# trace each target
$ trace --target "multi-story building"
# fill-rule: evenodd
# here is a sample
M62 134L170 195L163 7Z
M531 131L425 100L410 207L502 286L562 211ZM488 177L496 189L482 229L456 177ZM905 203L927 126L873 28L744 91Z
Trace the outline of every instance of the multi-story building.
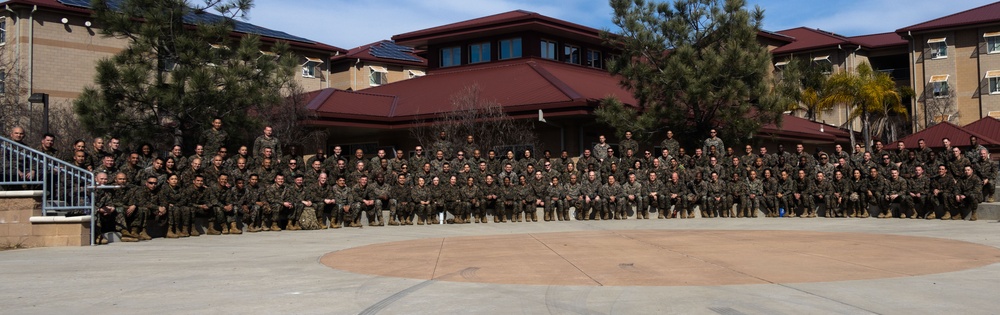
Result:
M400 46L389 40L384 40L351 49L345 54L336 55L331 58L331 87L342 90L355 91L422 76L426 75L427 60L414 53L414 49L410 47Z
M21 77L26 99L31 93L48 93L53 106L69 106L80 94L85 86L93 85L97 61L114 55L126 47L128 43L126 39L100 36L101 25L92 19L88 0L9 0L2 3L5 12L0 16L0 45L9 66L16 67ZM318 90L330 86L328 62L332 55L346 53L346 50L279 31L269 29L236 20L234 36L246 34L259 34L264 47L261 53L268 54L267 48L277 41L288 42L293 52L298 55L302 63L301 75L297 75L297 80L306 91ZM15 69L0 69L0 81Z
M895 32L910 41L908 47L912 86L916 95L913 119L916 131L944 120L959 125L966 125L987 116L1000 117L1000 2L997 2L928 21L899 29Z

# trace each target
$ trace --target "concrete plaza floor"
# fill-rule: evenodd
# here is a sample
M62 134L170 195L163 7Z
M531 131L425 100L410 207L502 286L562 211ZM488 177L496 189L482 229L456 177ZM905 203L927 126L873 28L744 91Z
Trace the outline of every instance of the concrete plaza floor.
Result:
M1000 227L995 221L954 221L895 219L756 218L752 219L719 219L588 221L348 228L342 229L213 236L72 248L42 248L0 251L0 298L4 314L172 313L331 314L821 314L1000 314ZM685 243L684 255L697 255L726 242L705 242L677 236L702 234L724 231L726 236L755 235L764 231L826 233L833 239L843 235L860 249L825 252L823 248L808 248L809 252L790 251L790 255L828 256L831 260L850 261L863 256L873 262L861 269L888 272L886 276L856 278L836 267L789 269L789 264L754 264L754 284L706 285L656 285L642 276L642 263L621 264L640 260L648 251L620 251L604 262L631 271L632 282L596 277L580 264L580 270L599 281L582 285L550 284L498 284L488 278L505 279L488 273L487 266L471 266L428 277L397 277L377 275L387 256L395 258L400 270L444 264L443 260L408 260L386 254L393 246L379 252L378 247L437 239L460 241L486 238L541 239L554 235L579 235L613 233ZM935 254L928 263L950 267L928 273L906 271L916 268L892 250L880 251L871 244L919 255ZM582 261L599 266L609 247L593 246L594 255L587 254L585 245L573 249L576 258L564 257L570 264ZM511 245L486 251L499 258L489 268L525 262L507 258L526 249ZM666 262L647 274L668 277L672 272L680 276L696 268L689 260L684 267ZM356 272L335 269L323 263L324 257L333 257L341 251L358 253L337 258L351 260ZM759 263L755 252L768 250L765 242L757 250L734 252L736 263L726 268L740 271L740 261ZM827 273L802 282L780 276L797 272ZM933 239L913 238L917 245L901 246L909 236L941 239L942 247ZM928 242L927 253L922 253L921 240ZM510 278L520 277L514 267ZM451 253L474 249L455 248ZM958 264L955 258L970 258ZM570 241L587 241L584 236ZM964 252L978 247L981 252ZM713 257L727 258L724 252ZM363 268L370 260L371 270Z

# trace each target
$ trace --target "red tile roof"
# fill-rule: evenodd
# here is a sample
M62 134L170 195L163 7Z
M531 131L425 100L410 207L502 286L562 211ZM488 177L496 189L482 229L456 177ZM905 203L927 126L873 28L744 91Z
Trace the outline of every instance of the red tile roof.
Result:
M378 57L371 54L372 47L380 46L386 42L390 43L392 41L384 40L350 49L347 53L331 57L331 61L334 62L345 60L353 61L358 59L366 61L371 61L390 64L407 65L426 67L427 65L427 60L413 52L403 52L406 54L414 58L421 60L421 62L416 62L405 60Z
M636 104L630 93L620 87L618 79L599 69L592 69L560 62L530 58L505 61L476 66L439 70L422 77L392 83L367 89L362 92L349 92L327 89L308 94L309 105L326 124L334 124L345 119L363 119L370 128L395 128L401 125L409 126L422 120L434 118L438 114L452 110L451 98L470 85L478 85L481 98L498 102L508 113L517 112L522 114L543 109L547 111L546 115L570 114L588 114L604 96L613 95L628 104Z
M796 28L780 31L776 33L794 38L795 41L786 45L777 48L772 51L772 54L780 54L830 47L834 47L838 45L848 44L852 44L848 38L837 34L816 29L804 27L798 27Z
M981 134L992 139L1000 140L1000 122L997 118L989 117L985 117L967 125L963 127L964 129Z
M396 35L391 38L398 44L420 48L431 40L442 38L453 40L458 36L472 35L480 37L492 30L508 30L513 26L527 26L533 24L543 24L549 27L554 27L564 31L563 35L570 35L574 34L599 41L600 30L574 23L549 17L533 12L521 10L516 10L498 14L459 22Z
M908 44L908 41L902 38L901 36L894 32L889 32L885 33L873 34L850 37L849 40L852 42L868 48L880 48L896 46L904 46Z
M977 132L966 129L947 122L942 122L918 132L905 137L901 139L907 147L913 148L917 148L919 139L924 139L927 146L931 148L943 148L942 139L947 138L951 141L952 146L964 147L970 145L969 136L975 136L979 139L979 143L986 146L1000 145L1000 142Z
M978 7L921 23L913 25L896 30L896 33L903 34L909 32L915 32L938 29L967 26L988 23L993 23L1000 22L1000 2L993 3Z
M850 132L835 126L829 125L790 115L783 115L780 128L774 124L764 125L758 133L760 137L768 137L778 139L788 139L802 141L806 143L820 143L824 144L835 143L850 143Z

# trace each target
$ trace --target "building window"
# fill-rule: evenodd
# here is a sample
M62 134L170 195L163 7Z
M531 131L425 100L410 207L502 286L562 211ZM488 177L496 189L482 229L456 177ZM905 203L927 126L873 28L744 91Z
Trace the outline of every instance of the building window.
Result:
M565 62L570 63L577 64L581 64L581 51L579 47L570 45L564 45L564 51L563 58Z
M491 54L490 43L481 43L477 44L469 45L469 63L487 62L491 60Z
M929 81L931 85L931 89L933 97L938 98L943 98L949 96L949 89L948 82L949 75L932 75Z
M461 64L461 51L460 47L450 47L441 49L440 62L440 67L446 67L457 66Z
M541 58L556 60L556 50L557 44L555 41L545 40L541 40L540 44L541 52Z
M995 32L991 33L985 33L984 36L986 40L986 45L987 45L986 49L988 54L1000 53L1000 32Z
M1000 94L1000 70L991 70L986 72L986 76L985 77L989 85L988 89L990 94Z
M323 63L322 59L317 58L305 57L306 59L305 63L302 66L302 77L315 78L316 76L317 68Z
M385 67L377 66L369 66L370 70L370 86L377 86L388 83L387 80L387 75L388 71Z
M522 56L522 47L521 38L511 38L513 39L500 40L500 51L499 58L500 60L514 58L518 58Z
M5 93L6 89L5 82L6 76L6 72L4 69L0 69L0 95L6 94Z
M0 17L0 44L5 44L6 42L6 17Z
M587 55L587 65L591 67L602 69L603 65L602 53L600 51L588 50Z
M408 70L408 76L411 80L413 78L425 76L425 72L420 70Z
M946 38L936 38L928 40L928 44L930 48L931 58L934 59L938 59L947 58L948 54L948 48Z

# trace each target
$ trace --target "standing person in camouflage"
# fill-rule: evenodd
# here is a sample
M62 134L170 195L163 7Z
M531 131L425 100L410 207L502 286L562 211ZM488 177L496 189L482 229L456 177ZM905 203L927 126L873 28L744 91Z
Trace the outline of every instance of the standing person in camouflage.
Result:
M702 148L703 152L711 152L710 148L714 146L716 148L716 152L725 152L725 146L723 140L718 137L716 129L711 129L709 133L710 137L704 140L703 146Z
M332 198L333 196L335 206L331 214L331 228L336 229L340 228L342 223L345 226L352 226L355 218L358 214L356 209L352 206L354 202L353 197L353 189L346 184L346 179L343 177L337 177L336 184L332 190Z
M705 202L707 213L709 218L722 217L729 217L729 209L726 209L725 205L727 198L728 192L726 183L722 180L720 180L718 172L712 171L710 174L710 180L706 186L707 190L705 192L706 197Z
M985 149L982 149L978 151L979 153L979 159L976 163L974 168L978 177L982 180L982 194L988 202L994 202L994 196L996 188L994 181L998 176L998 168L997 163L993 161L990 157L989 151Z
M680 146L678 141L674 138L674 134L671 130L667 130L665 139L660 142L660 147L669 150L669 153L674 154L679 153Z
M648 219L648 210L645 202L643 185L636 179L636 173L629 173L626 183L620 185L622 188L623 197L621 219L626 220L628 217L628 210L633 206L635 206L636 219Z
M395 151L395 156L388 161L388 165L391 172L398 175L402 169L403 165L408 165L409 163L403 150L399 149Z
M970 221L974 221L978 220L977 213L979 203L982 202L982 181L975 173L972 166L965 166L963 177L957 180L957 184L955 188L954 203L953 209L955 213L952 218L959 220L964 219L965 215L969 215Z
M606 141L606 137L603 135L599 135L598 140L600 141L594 145L593 152L597 160L602 162L608 157L607 152L611 147Z
M465 218L468 218L470 222L474 221L476 223L488 223L488 219L485 214L482 207L483 192L478 185L477 187L475 177L470 176L465 179L465 185L460 190L462 212L465 214Z
M624 191L622 186L617 181L614 175L609 175L607 179L607 183L602 186L598 194L603 197L602 207L602 219L605 220L613 219L617 220L621 220L622 214L624 213L625 201L621 200L624 198Z
M274 178L274 183L268 188L264 198L271 205L264 213L264 226L269 226L271 231L281 231L279 224L280 215L282 211L294 211L297 201L294 197L294 193L285 184L285 177L278 173Z
M225 146L225 144L228 139L228 134L222 129L223 123L220 117L215 117L211 123L211 128L204 131L201 136L201 141L204 145L204 149L211 154L218 152L220 148Z
M886 206L883 211L884 215L880 213L879 218L893 218L894 216L891 208L894 203L899 205L900 209L899 213L901 218L905 218L916 215L914 208L913 202L909 195L908 181L899 176L899 170L894 169L890 171L890 177L887 183L885 193Z
M630 148L634 153L639 151L639 147L638 143L633 139L633 135L631 131L625 131L625 139L620 141L619 147L622 152L627 152Z
M263 148L269 148L273 151L274 157L282 157L282 147L279 139L273 136L273 130L271 126L265 126L263 130L263 134L255 139L253 147L253 154L259 157L263 154ZM279 161L275 161L279 163L282 161L278 160Z
M441 131L438 136L438 139L433 143L431 147L432 151L441 151L446 158L450 159L453 155L454 149L445 132Z
M393 226L400 225L412 225L413 214L412 214L414 202L412 195L413 193L412 188L407 182L408 178L405 174L396 175L396 181L389 186L389 202L390 210L389 225Z

